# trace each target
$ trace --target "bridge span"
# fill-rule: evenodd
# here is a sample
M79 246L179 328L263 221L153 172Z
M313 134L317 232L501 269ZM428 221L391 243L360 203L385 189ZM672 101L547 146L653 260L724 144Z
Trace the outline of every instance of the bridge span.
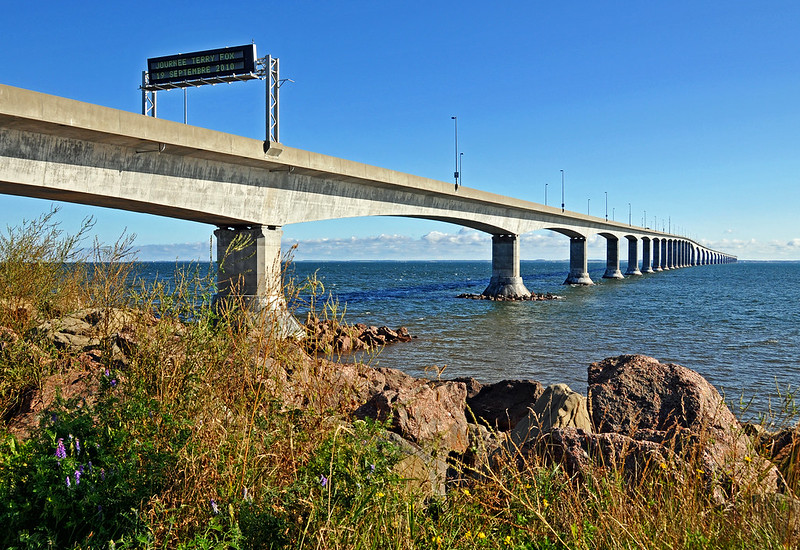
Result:
M492 277L484 295L521 296L530 294L519 274L519 235L544 228L569 238L570 268L564 284L592 285L587 268L587 239L595 234L607 239L606 278L623 278L619 259L621 243L627 243L627 276L685 267L733 262L737 257L705 247L688 238L464 187L455 190L452 184L284 146L276 142L265 142L8 86L0 85L0 193L42 198L140 212L216 225L218 258L224 258L230 244L240 237L247 237L247 246L227 256L225 272L218 277L219 296L225 298L235 291L261 304L275 301L280 275L280 245L283 225L308 221L365 216L398 216L444 221L492 234Z

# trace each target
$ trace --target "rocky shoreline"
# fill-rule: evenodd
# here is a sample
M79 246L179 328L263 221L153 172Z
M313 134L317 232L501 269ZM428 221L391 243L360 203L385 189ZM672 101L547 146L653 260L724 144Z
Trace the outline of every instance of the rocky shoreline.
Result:
M329 361L295 345L290 362L271 361L264 382L286 407L345 411L344 423L372 419L385 423L389 430L386 436L404 455L397 468L418 489L430 495L445 495L449 488L486 474L503 461L516 461L521 465L531 458L559 465L577 479L592 475L598 466L619 471L632 483L642 479L644 473L656 471L678 482L688 476L700 476L714 501L721 504L746 496L781 498L799 512L797 465L800 460L800 425L773 432L742 424L729 409L719 392L696 371L639 354L606 358L588 366L588 398L559 383L546 387L536 380L507 380L486 385L472 378L439 380L419 379L394 369ZM7 423L12 432L22 436L38 422L38 415L49 407L58 392L65 398L78 396L90 400L97 387L103 353L111 353L123 377L127 352L136 347L138 338L128 313L87 310L69 318L44 322L37 332L74 357L71 367L42 381L42 387L33 391ZM393 332L401 342L412 339L407 331L358 325L348 328L308 319L319 339L342 351L362 345L383 345ZM0 330L0 345L20 336Z

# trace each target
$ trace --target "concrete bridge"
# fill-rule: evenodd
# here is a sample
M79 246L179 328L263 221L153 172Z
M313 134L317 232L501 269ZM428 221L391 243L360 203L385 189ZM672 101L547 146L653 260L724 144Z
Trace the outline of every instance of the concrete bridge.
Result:
M455 189L452 184L292 148L273 142L264 142L16 88L0 85L0 193L95 205L201 222L217 226L218 258L224 258L231 243L247 236L247 245L227 256L224 273L218 278L220 298L236 292L264 305L278 298L282 226L307 221L364 216L400 216L449 222L492 234L492 277L484 295L521 296L529 294L519 274L519 235L546 228L564 235L570 242L570 269L564 284L592 285L587 268L587 238L598 233L608 242L605 278L623 278L619 259L621 243L627 243L627 271L629 276L683 267L734 262L736 257L706 248L692 239L468 188Z

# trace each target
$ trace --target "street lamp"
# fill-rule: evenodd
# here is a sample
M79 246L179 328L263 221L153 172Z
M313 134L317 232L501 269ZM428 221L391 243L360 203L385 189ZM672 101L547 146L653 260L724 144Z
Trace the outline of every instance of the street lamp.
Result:
M459 186L459 166L458 143L457 116L451 116L451 119L454 120L454 125L455 153L455 166L454 171L455 187L456 192Z
M546 181L545 186L545 199L544 203L546 207L547 205L547 194L548 184Z
M590 215L590 198L588 198L587 201L587 215Z
M562 199L561 208L562 212L566 211L565 210L565 203L564 196L565 198L564 189L564 169L560 170L561 174Z
M629 209L629 226L632 226L632 217L631 204L630 202L628 203Z
M607 223L608 219L607 207L608 205L608 196L607 191L604 192L605 196L605 220Z
M459 153L458 174L459 184L463 186L463 179L462 164L463 152Z

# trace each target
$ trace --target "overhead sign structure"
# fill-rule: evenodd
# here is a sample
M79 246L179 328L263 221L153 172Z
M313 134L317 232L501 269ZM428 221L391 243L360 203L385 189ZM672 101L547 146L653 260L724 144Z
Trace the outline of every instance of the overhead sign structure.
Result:
M256 72L256 48L255 44L201 51L191 53L149 58L147 62L148 79L142 88L149 91L164 90L209 84L257 79L259 76Z
M250 44L242 46L214 49L147 59L147 70L142 72L142 115L156 117L157 92L180 88L184 89L184 122L187 123L187 88L205 85L258 79L266 81L266 108L267 114L265 151L274 155L280 154L280 150L271 144L279 143L279 89L282 82L279 75L279 59L268 55L259 59L256 55L256 44Z

